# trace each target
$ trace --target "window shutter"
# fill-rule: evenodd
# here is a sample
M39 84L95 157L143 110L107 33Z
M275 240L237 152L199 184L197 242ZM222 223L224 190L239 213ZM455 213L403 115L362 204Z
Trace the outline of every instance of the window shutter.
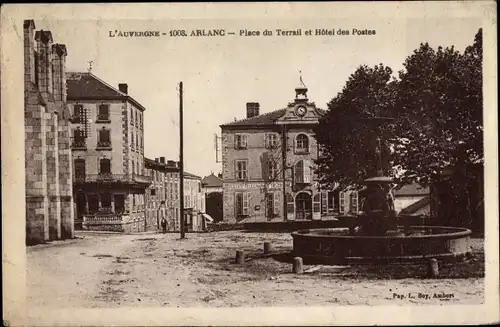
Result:
M247 148L247 135L242 135L242 146L243 148Z
M352 191L351 196L351 201L350 205L351 207L351 211L356 212L358 212L358 192L356 191Z
M235 134L234 137L234 148L237 149L239 148L239 141L240 135Z
M295 220L295 205L293 196L289 193L288 192L286 196L287 206L287 213L286 213L288 221L289 220Z
M303 180L304 174L304 162L302 159L295 164L295 170L294 174L295 180L295 184L305 183L304 182L304 178Z
M321 213L324 214L322 215L327 214L328 208L328 193L326 192L321 192Z
M270 148L270 134L266 134L265 137L265 146L266 148Z
M243 214L245 215L249 215L250 198L250 194L249 192L245 192L244 194L243 192Z
M304 160L303 163L303 178L302 176L303 181L305 184L309 184L312 182L311 177L311 172L310 161L308 160Z
M275 192L273 193L274 201L274 215L278 216L280 212L280 192Z
M315 213L319 213L321 209L320 200L320 193L316 193L313 198L313 212Z
M343 191L339 192L339 211L341 214L345 213L345 198L345 193L346 192Z

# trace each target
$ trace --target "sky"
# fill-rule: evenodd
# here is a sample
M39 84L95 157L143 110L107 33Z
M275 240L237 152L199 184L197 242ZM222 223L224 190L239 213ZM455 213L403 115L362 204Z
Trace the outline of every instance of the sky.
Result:
M402 63L423 42L427 42L433 47L454 45L460 52L473 42L474 36L481 26L480 20L470 19L435 18L421 19L340 19L315 19L289 20L265 19L211 20L207 19L189 20L35 20L36 28L52 31L54 42L65 44L68 50L67 71L86 71L93 60L92 73L116 88L119 83L128 83L128 93L145 107L145 157L152 158L163 156L170 160L179 160L179 108L178 85L181 80L184 85L184 147L185 171L204 177L212 172L216 174L221 171L221 163L216 163L214 134L221 135L220 125L246 116L246 102L260 102L260 114L283 108L294 98L294 88L299 85L299 70L309 90L309 99L325 110L328 101L341 91L347 79L359 65L373 66L382 63L397 72L403 68ZM215 28L237 33L220 37L168 37L170 30L214 29ZM157 38L141 38L109 37L110 31L143 31L147 30L164 32L168 35ZM317 29L348 30L350 35L304 36L305 30ZM273 30L273 36L239 36L240 30L254 31ZM277 36L276 29L298 29L302 29L302 36ZM375 30L375 35L352 35L352 28Z

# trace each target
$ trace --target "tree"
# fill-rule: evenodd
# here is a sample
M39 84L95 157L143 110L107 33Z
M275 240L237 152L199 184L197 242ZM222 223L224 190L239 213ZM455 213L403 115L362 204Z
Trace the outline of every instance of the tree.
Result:
M393 130L399 137L394 139L394 160L404 171L400 179L403 184L415 181L423 185L430 185L441 189L440 193L449 198L447 203L441 203L439 207L448 211L438 213L448 224L461 225L471 225L476 204L480 199L471 200L478 189L478 183L482 178L483 151L482 44L482 29L475 36L474 44L461 53L452 47L433 49L426 43L421 45L404 63L405 70L400 71L396 104L398 118ZM474 219L483 219L481 215Z
M320 147L320 154L316 162L320 183L330 188L337 182L343 187L353 184L358 184L364 179L376 173L378 157L374 151L377 144L377 137L383 133L384 128L368 125L360 119L378 116L386 116L392 114L394 102L395 82L391 80L392 69L381 64L371 68L365 65L361 66L351 75L342 91L328 103L328 110L315 129L315 136ZM391 169L387 162L383 166L386 173ZM383 157L387 158L388 148L382 147L384 151Z

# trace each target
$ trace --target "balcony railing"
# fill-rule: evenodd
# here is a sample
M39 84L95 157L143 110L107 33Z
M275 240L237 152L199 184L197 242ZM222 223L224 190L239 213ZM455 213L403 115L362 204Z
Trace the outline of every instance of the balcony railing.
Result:
M98 174L74 175L74 179L75 183L111 183L140 184L150 184L152 180L149 176L136 175L118 174L104 173Z
M123 214L111 213L113 214L87 214L83 216L83 225L102 224L120 224L124 221L125 221L128 216L124 216Z
M110 122L110 115L108 114L99 114L98 113L96 122Z
M109 141L98 141L97 146L99 148L111 148L111 142Z
M87 145L85 140L73 140L72 145L71 143L71 148L76 149L87 149Z

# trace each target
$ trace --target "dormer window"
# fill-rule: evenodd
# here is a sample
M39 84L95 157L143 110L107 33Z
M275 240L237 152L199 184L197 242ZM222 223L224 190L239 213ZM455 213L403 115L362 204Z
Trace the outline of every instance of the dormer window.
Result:
M298 134L295 141L295 152L298 153L309 153L309 137L305 134Z
M238 149L246 149L247 147L247 135L243 134L236 134L235 137L235 148Z

